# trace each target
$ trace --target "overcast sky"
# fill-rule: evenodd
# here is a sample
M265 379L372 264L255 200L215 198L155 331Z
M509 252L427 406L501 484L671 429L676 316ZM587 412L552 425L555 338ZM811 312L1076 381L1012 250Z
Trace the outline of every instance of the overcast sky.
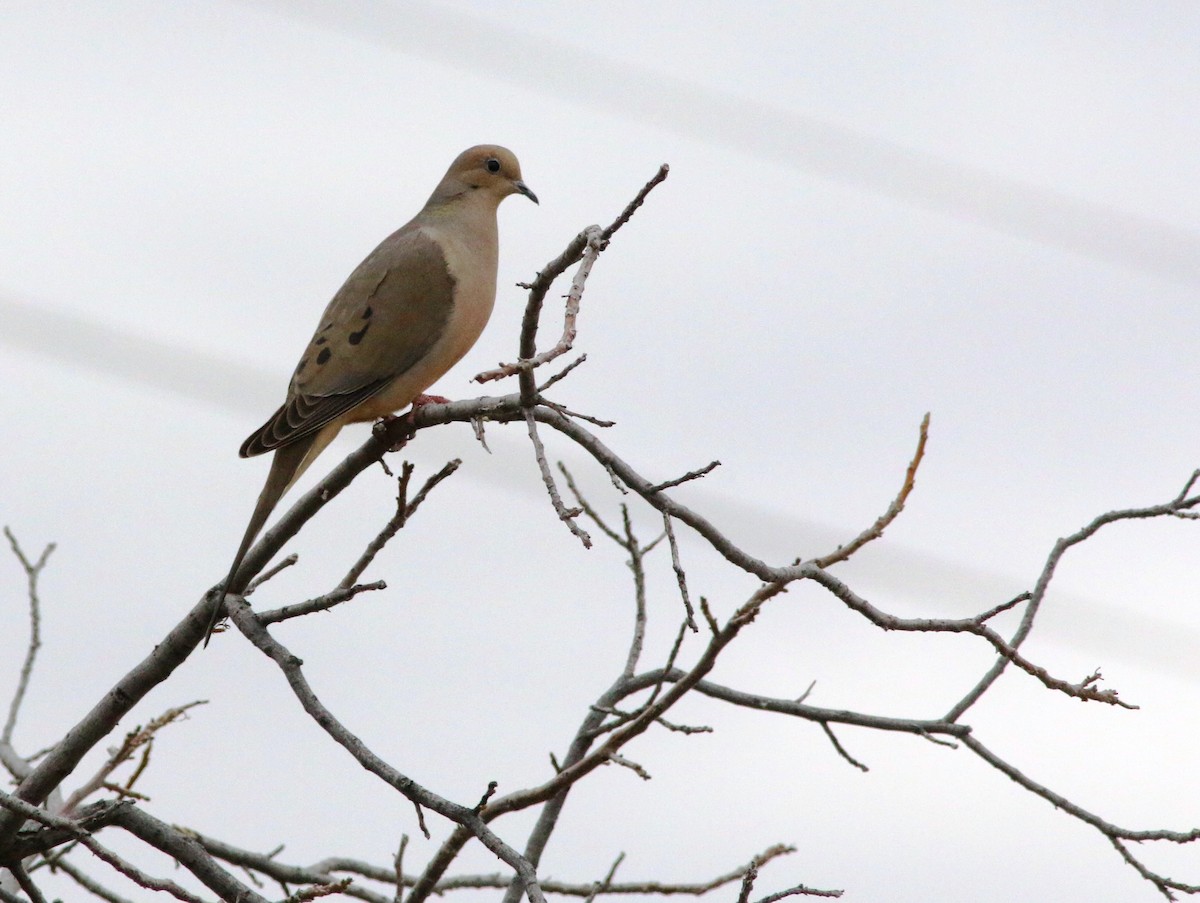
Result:
M416 211L457 152L482 141L513 148L541 205L511 199L501 208L500 292L491 324L473 352L435 387L454 398L478 394L469 376L514 355L526 281L585 225L609 222L663 161L672 174L598 262L583 303L578 346L589 361L555 392L569 406L618 422L604 438L650 479L667 479L719 458L723 466L679 497L706 512L752 553L777 564L826 551L872 522L897 490L926 410L933 414L929 451L908 509L885 537L840 572L877 605L901 614L970 615L1030 587L1052 543L1106 510L1168 501L1200 463L1200 204L1200 8L1194 4L566 2L8 2L0 13L0 361L3 436L0 517L32 552L59 543L43 586L45 649L17 739L26 754L52 743L226 571L268 464L237 459L237 445L275 409L322 306L364 254ZM405 773L449 798L473 802L491 779L506 792L545 778L588 704L620 672L633 609L623 554L601 543L588 553L554 520L522 430L492 426L489 456L462 426L425 433L407 454L425 476L456 455L465 464L367 574L392 588L331 614L278 628L329 706ZM846 901L1158 900L1099 835L1022 791L972 756L912 739L844 729L839 738L870 773L842 762L817 727L691 703L678 719L714 725L713 736L649 735L628 751L654 778L610 768L575 792L542 873L589 882L624 849L623 879L698 880L731 868L776 841L800 851L763 871L763 893L797 883L846 889ZM1076 681L1097 667L1139 712L1080 705L1012 674L967 719L982 740L1034 778L1125 827L1190 829L1200 823L1194 767L1200 687L1200 525L1176 520L1115 527L1066 558L1028 652L1058 676ZM410 806L365 777L302 716L277 672L237 634L224 635L136 709L128 727L193 698L210 702L162 737L144 787L157 817L302 863L339 853L386 863L402 831L417 837ZM813 703L901 716L938 717L989 665L986 651L966 637L884 637L811 588L777 599L716 676L750 691L794 697L816 680ZM391 512L395 485L372 470L295 540L302 563L259 591L254 604L270 608L331 587ZM8 694L24 644L23 575L0 560L0 695ZM727 614L754 588L686 535L682 552L694 589ZM651 574L652 658L664 656L679 612L668 559ZM603 474L554 437L549 452L574 464L597 506L615 516L620 500ZM1200 853L1142 847L1147 863L1200 883ZM361 428L345 431L309 480L366 437ZM408 857L423 863L446 828L435 824L435 842L414 839ZM494 872L496 860L475 848L462 867ZM649 539L660 520L634 505L634 521ZM527 818L496 825L519 846Z

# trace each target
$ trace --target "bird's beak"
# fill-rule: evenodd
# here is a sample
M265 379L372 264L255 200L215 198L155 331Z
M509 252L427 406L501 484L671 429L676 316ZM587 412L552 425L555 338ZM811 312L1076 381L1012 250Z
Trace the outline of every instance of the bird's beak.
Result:
M516 180L513 184L514 189L519 193L527 197L535 203L540 205L536 194L529 188L527 184L520 180Z

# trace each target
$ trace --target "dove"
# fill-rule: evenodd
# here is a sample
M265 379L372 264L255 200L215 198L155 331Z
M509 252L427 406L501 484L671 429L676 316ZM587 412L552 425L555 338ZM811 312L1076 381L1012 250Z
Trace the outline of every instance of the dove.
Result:
M224 594L241 592L249 578L238 579L241 562L280 499L346 424L387 417L423 398L422 393L460 360L477 341L491 314L495 300L498 258L497 206L509 195L521 194L538 204L538 198L523 180L518 160L508 148L480 144L457 156L417 216L381 242L350 275L327 306L292 375L284 404L239 448L242 458L274 452L269 472L214 609L204 643L224 611Z

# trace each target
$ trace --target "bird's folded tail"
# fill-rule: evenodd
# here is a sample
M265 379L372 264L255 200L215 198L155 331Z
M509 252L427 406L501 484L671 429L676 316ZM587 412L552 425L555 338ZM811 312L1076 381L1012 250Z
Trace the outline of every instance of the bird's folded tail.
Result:
M216 625L225 614L224 595L228 593L239 593L243 591L248 580L237 580L239 570L248 551L282 496L303 473L314 458L328 443L333 436L325 437L325 430L314 434L276 450L265 484L260 494L240 545L221 590L216 593L213 610L205 635L204 643L206 647Z

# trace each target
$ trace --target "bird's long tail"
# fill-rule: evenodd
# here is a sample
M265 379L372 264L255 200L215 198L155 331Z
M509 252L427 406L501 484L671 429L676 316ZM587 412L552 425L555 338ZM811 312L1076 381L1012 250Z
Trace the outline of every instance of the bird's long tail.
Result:
M260 493L250 520L227 577L223 583L223 591L216 594L213 610L205 635L204 644L206 647L216 625L225 613L224 594L242 592L249 581L249 574L239 579L238 572L246 555L271 513L290 486L300 477L328 440L313 448L323 433L319 432L309 437L280 448L275 451L270 469L264 486Z

